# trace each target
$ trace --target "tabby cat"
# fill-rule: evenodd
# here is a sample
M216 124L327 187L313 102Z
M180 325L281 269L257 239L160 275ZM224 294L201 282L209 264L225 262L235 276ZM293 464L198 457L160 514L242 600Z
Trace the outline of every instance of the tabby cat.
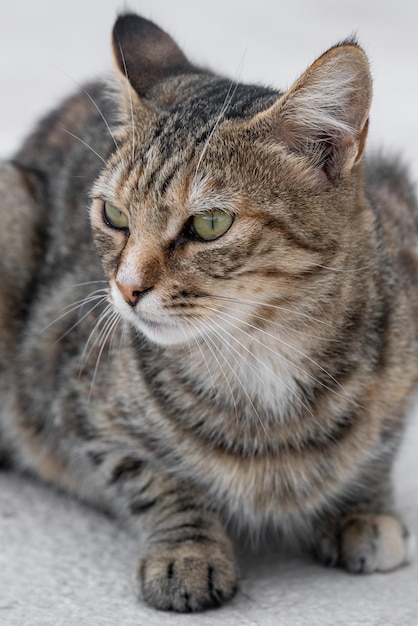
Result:
M391 469L418 374L418 215L410 183L399 166L382 158L363 159L372 89L368 61L356 42L349 39L325 52L287 92L234 83L191 64L173 40L153 23L130 13L118 17L112 36L118 81L90 83L43 120L11 161L1 165L1 272L0 297L1 387L0 454L3 461L30 472L118 516L141 540L136 584L143 600L158 609L196 611L225 603L237 590L237 571L232 540L236 530L253 538L266 531L307 541L322 562L356 572L391 571L409 560L413 542L393 505Z

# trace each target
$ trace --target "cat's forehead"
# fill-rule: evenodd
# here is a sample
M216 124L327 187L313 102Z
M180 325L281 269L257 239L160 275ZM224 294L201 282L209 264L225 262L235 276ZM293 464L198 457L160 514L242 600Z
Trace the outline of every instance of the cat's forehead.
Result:
M227 122L245 120L269 105L278 96L272 91L265 88L234 84L231 81L206 77L182 91L176 86L177 98L166 108L157 107L149 121L133 132L131 124L127 124L124 133L124 149L116 151L108 166L106 176L106 185L114 191L120 189L122 182L125 188L134 188L137 182L143 192L160 187L164 190L179 171L200 158L207 150L208 146L216 143L221 128Z
M206 154L209 146L215 144L221 135L220 131L227 123L244 121L266 108L277 98L277 93L265 88L236 84L230 81L206 78L181 95L169 108L161 111L150 127L146 139L136 147L138 160L142 171L141 185L151 186L160 181L163 191L178 171L194 161L199 160ZM165 170L165 179L161 180L161 170ZM149 179L144 182L144 177Z
M206 76L185 85L183 90L176 80L173 87L176 94L169 106L158 106L147 127L142 125L142 133L134 133L127 126L125 149L116 152L102 180L108 198L140 219L146 215L162 224L167 222L168 216L176 222L186 219L189 215L217 205L234 211L233 201L226 174L230 158L226 149L226 138L235 126L234 122L244 121L266 108L277 98L278 93L266 88L236 84L228 80ZM155 102L169 101L166 85L165 93L155 93ZM245 151L247 147L238 143L238 150Z
M214 132L219 125L226 121L236 121L248 119L274 102L277 97L278 93L270 89L262 87L237 83L233 81L212 76L205 76L191 82L187 82L183 90L176 80L174 87L175 95L169 106L161 109L153 125L150 143L154 144L158 142L162 153L165 147L170 147L172 151L184 148L191 142L197 144L206 142L210 134ZM170 82L165 87L165 94L170 91ZM144 154L148 147L144 145Z
M240 83L236 81L211 75L205 75L192 82L188 83L188 89L181 90L170 108L171 112L178 110L184 113L187 109L191 115L197 115L203 120L209 117L220 115L229 119L244 117L252 114L258 108L260 101L264 104L265 99L278 96L278 92L266 87Z

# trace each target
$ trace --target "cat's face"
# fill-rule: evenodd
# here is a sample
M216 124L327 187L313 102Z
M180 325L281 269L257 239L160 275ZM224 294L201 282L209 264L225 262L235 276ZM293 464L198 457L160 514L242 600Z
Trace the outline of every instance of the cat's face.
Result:
M154 138L152 130L159 125L152 121L144 136L137 136L138 153L132 166L132 144L130 138L96 185L97 198L93 202L92 221L96 241L109 281L109 297L116 310L150 339L164 345L183 342L198 334L230 332L232 327L242 322L258 325L261 319L277 318L276 306L287 307L302 297L304 286L309 286L319 263L330 262L338 229L330 233L324 226L324 216L320 207L312 211L316 193L308 183L303 186L292 169L293 162L249 130L246 122L223 122L206 143L196 145L193 133L177 134L169 129ZM142 153L141 145L150 146Z
M92 214L93 233L109 282L109 297L116 310L151 340L164 344L183 342L200 333L216 333L235 324L243 318L247 320L267 302L291 297L295 278L307 271L317 255L309 246L283 230L283 213L289 201L280 197L281 176L272 176L269 149L263 144L257 145L245 137L244 126L227 122L218 127L208 143L196 144L193 135L186 133L179 137L175 131L167 131L156 138L151 131L157 126L153 119L146 137L137 136L138 151L132 167L132 144L129 138L96 185ZM143 145L149 146L145 152L140 150ZM166 148L171 141L174 150Z
M350 211L334 211L343 194L351 193L350 172L362 153L369 102L360 106L351 93L358 92L359 70L354 67L363 54L355 47L340 64L335 81L339 83L338 105L333 106L328 73L342 53L336 48L324 69L318 61L284 97L260 88L237 86L196 71L180 58L172 73L178 73L178 63L186 64L181 77L167 77L167 59L163 67L165 76L155 85L146 85L153 97L142 98L142 75L138 72L122 87L131 91L124 99L126 122L117 135L118 147L95 186L91 217L94 238L109 282L109 299L117 311L148 338L162 345L181 343L199 335L215 334L226 339L231 329L243 323L247 329L280 319L280 312L315 295L318 267L331 262L343 240ZM332 112L320 100L320 111L312 110L319 95L331 102ZM350 118L343 105L345 95L348 106L357 108ZM352 117L356 122L356 137L352 135ZM131 40L126 45L130 55L133 47ZM130 60L123 59L124 72ZM153 67L152 80L159 74Z

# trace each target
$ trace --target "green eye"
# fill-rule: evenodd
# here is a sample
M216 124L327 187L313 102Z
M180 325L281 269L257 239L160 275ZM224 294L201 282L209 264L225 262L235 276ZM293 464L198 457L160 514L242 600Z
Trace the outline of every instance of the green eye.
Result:
M233 221L233 217L227 213L217 209L193 216L191 223L194 234L206 241L211 241L216 239L225 234L230 227Z
M104 202L103 215L105 223L110 226L117 229L127 229L129 226L129 222L128 217L125 213L121 211L115 206L109 202Z

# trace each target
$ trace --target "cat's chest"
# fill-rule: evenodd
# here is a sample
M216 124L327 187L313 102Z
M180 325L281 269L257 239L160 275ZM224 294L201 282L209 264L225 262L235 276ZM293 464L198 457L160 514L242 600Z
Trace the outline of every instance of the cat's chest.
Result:
M362 452L355 453L349 441L344 455L335 443L327 448L316 439L317 417L301 404L298 411L297 384L294 365L266 351L263 357L255 352L238 361L219 360L217 368L206 359L198 359L191 351L178 363L170 356L142 351L141 355L131 348L116 352L118 356L109 369L113 377L105 381L107 387L92 393L99 409L103 398L114 395L114 408L96 412L96 417L103 413L103 423L99 426L108 432L110 427L116 438L146 457L160 469L198 485L211 506L224 508L229 516L238 518L242 515L253 524L299 514L301 510L316 512L336 491L338 485L348 477Z
M286 449L286 446L276 446L276 450L256 455L244 455L219 448L210 447L196 440L179 447L178 474L200 484L205 503L224 511L228 519L232 519L239 525L244 522L250 526L270 523L282 525L286 520L316 513L332 499L340 489L340 485L351 476L354 467L340 458L336 451L322 452L307 450Z
M193 408L190 414L195 415L200 412L204 416L210 415L210 421L218 426L219 430L236 437L238 446L247 434L247 426L253 424L252 431L257 438L257 431L265 434L265 427L270 423L287 419L289 407L298 402L297 381L303 372L298 363L299 358L295 351L290 357L278 340L269 342L263 337L262 341L257 337L251 340L246 336L204 346L185 355L181 363L179 357L173 362L167 363L166 373L161 372L174 387ZM230 420L225 417L233 415Z

